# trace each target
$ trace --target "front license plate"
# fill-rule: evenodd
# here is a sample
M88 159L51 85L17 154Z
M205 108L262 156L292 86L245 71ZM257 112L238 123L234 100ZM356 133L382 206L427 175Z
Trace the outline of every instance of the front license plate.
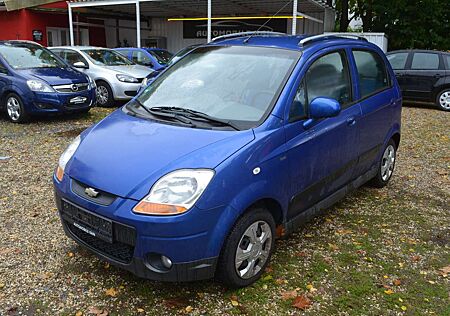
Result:
M92 236L96 237L110 243L114 242L113 241L113 224L111 220L105 218L90 212L84 210L70 203L63 200L62 203L62 207L61 216L70 224L88 234Z

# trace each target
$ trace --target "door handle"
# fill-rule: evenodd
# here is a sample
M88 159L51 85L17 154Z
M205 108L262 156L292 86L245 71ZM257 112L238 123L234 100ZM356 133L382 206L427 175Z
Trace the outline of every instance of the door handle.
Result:
M348 117L346 121L348 126L352 126L355 125L356 121L355 117Z
M403 76L403 73L395 73L396 76L399 77Z
M441 78L441 74L435 74L434 77L437 78Z

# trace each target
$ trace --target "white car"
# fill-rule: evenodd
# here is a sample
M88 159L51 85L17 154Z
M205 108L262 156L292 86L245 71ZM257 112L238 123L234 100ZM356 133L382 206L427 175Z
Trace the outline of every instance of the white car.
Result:
M119 53L111 49L85 46L66 46L62 47L54 47L48 48L65 60L69 64L88 75L94 80L97 86L97 105L106 107L113 106L115 100L128 100L133 98L137 93L143 79L153 72L150 68L138 65L129 60Z

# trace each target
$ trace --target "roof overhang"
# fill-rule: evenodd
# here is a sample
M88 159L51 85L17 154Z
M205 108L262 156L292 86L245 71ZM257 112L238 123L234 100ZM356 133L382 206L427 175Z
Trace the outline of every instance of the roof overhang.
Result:
M3 0L5 1L0 1L0 2L4 2L4 4L6 7L7 11L11 11L26 8L33 7L37 6L51 3L58 2L59 1L51 0Z

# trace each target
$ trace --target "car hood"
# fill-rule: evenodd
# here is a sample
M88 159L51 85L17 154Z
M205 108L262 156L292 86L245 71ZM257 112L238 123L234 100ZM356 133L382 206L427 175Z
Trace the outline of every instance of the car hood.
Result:
M153 70L150 68L139 65L122 65L120 66L106 66L106 68L114 71L120 73L130 75L136 78L140 78L141 79L147 77Z
M66 68L34 68L17 70L18 73L27 79L36 79L43 80L50 85L60 85L78 83L86 83L87 81L86 75L85 75L78 71L68 67Z
M126 198L139 200L149 193L152 185L162 176L173 170L188 168L208 168L213 169L238 150L243 147L254 139L254 134L252 130L240 131L225 131L198 129L165 124L130 116L119 109L84 133L80 145L66 168L66 173L71 177L89 186Z

